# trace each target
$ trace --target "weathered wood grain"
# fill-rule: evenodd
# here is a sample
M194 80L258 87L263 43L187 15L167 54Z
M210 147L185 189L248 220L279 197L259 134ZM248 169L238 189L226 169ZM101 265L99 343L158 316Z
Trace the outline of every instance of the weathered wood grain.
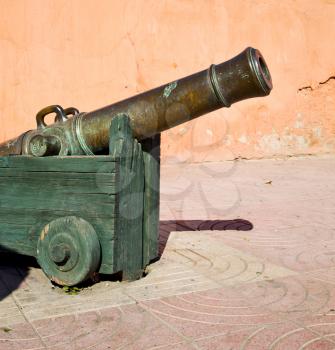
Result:
M108 273L114 272L114 257L113 253L115 242L115 173L116 167L114 158L109 156L85 157L49 157L39 158L24 156L0 157L0 241L2 246L24 254L35 256L37 240L42 229L47 223L57 218L71 215L81 217L88 221L94 228L97 233L102 249L101 272Z
M143 227L143 266L148 265L151 260L155 259L158 255L158 243L159 221L159 212L160 168L160 134L159 134L141 142L143 151L145 186L144 192Z
M109 145L110 153L117 162L116 181L117 191L115 203L116 203L116 217L117 247L115 252L118 262L117 264L124 280L133 280L141 277L143 272L142 256L143 213L144 172L143 155L140 143L132 137L132 132L127 115L117 115L112 122L110 132L110 143Z
M64 285L71 286L82 282L94 274L99 267L101 254L100 243L96 233L92 225L85 220L75 216L65 216L51 221L42 230L37 243L37 259L44 272L50 279L60 285Z

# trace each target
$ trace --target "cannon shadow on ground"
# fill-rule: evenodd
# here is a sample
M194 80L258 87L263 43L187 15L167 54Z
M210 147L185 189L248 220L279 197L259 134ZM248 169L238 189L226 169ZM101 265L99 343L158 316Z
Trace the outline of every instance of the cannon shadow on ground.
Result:
M159 232L159 257L162 255L168 240L170 233L176 231L204 231L209 230L224 231L228 230L243 231L249 231L253 229L253 225L250 221L242 219L233 219L231 220L170 220L160 221Z
M0 301L4 299L9 296L12 292L18 288L28 275L30 267L34 266L34 267L38 266L36 260L32 257L20 255L13 251L0 245Z

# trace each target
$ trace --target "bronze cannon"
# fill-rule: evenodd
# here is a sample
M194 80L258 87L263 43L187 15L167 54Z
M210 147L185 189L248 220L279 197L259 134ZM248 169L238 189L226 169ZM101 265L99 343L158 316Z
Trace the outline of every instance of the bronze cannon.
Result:
M0 155L19 154L28 154L37 156L52 155L75 155L86 154L90 155L103 152L108 150L110 124L114 116L121 113L129 115L131 129L135 138L140 139L148 138L172 127L223 107L228 107L233 103L250 98L268 95L273 87L270 74L264 59L258 49L248 48L229 61L216 65L211 65L209 69L205 70L119 102L88 113L81 113L75 108L64 109L57 105L46 107L37 114L37 130L27 132L16 139L8 141L0 145ZM46 125L43 118L50 113L55 113L55 124Z
M141 277L146 266L158 256L160 138L160 132L241 100L268 95L272 88L271 76L264 59L258 49L249 48L228 61L141 94L88 113L81 113L75 108L65 108L55 105L44 108L36 115L37 129L25 132L17 138L0 144L0 250L14 252L35 257L49 279L60 285L75 285L99 273L106 274L120 273L122 280L133 280ZM49 114L55 114L55 123L47 125L44 118Z

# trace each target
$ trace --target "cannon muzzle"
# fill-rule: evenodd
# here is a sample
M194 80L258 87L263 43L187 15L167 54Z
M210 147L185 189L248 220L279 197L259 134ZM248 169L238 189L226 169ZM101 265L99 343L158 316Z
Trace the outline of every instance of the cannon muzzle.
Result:
M128 114L134 136L139 139L145 139L170 128L223 107L228 107L233 103L249 98L265 96L269 94L272 88L271 76L264 59L260 52L256 49L249 47L232 59L217 65L212 65L207 69L181 79L105 107L86 113L80 113L74 108L64 109L58 105L50 106L40 111L37 115L37 129L22 134L19 138L8 141L0 145L0 155L19 154L28 154L37 156L56 155L94 154L108 152L109 132L112 118L121 113ZM48 113L55 113L55 124L45 125L44 118Z

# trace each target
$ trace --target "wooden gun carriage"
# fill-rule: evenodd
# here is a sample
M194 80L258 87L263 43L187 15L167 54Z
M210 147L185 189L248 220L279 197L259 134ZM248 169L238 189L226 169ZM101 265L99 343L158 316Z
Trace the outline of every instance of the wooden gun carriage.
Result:
M268 95L272 88L271 77L263 58L258 50L248 48L242 53L230 60L190 76L114 104L89 113L80 113L74 108L63 109L57 105L48 107L37 114L37 128L0 145L0 248L35 257L49 279L60 285L76 285L97 273L108 274L122 272L122 280L133 280L141 277L145 268L158 254L159 190L160 132L191 119L246 98ZM45 125L44 118L48 113L56 113L55 124Z
M57 156L45 157L23 156L8 156L0 158L0 214L1 222L0 241L2 246L22 254L36 256L39 264L50 279L60 285L76 285L96 273L111 274L122 271L122 278L128 280L140 278L148 262L157 256L159 207L159 135L139 143L132 135L127 115L120 114L113 119L110 130L110 154L97 156Z

